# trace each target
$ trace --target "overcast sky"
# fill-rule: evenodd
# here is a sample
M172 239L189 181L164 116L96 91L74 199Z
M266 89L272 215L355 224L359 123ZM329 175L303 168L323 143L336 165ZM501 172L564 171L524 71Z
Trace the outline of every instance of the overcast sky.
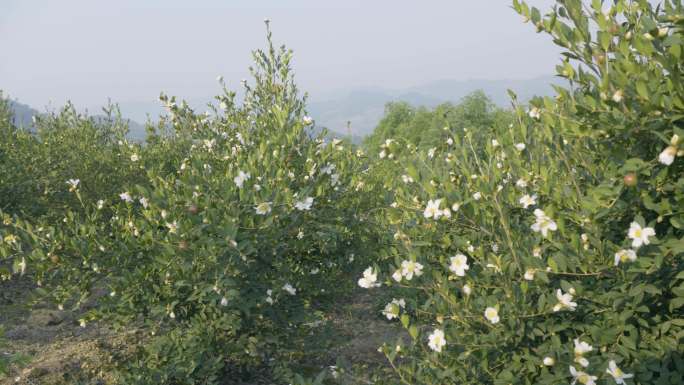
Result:
M442 79L521 79L552 74L558 61L558 51L546 35L538 34L511 9L509 0L125 0L0 0L0 88L12 97L36 107L61 105L68 99L83 107L101 106L110 98L118 102L154 100L161 91L187 98L205 98L218 92L216 76L220 74L235 88L247 76L251 50L264 46L264 18L270 18L276 43L284 43L295 51L295 69L300 87L318 97L336 90L370 86L402 88ZM529 0L531 4L547 10L553 0Z

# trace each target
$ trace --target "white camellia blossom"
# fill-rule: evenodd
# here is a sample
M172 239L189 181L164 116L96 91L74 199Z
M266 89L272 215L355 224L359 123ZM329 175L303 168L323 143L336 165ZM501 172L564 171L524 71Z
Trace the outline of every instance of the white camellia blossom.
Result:
M128 192L124 192L124 193L119 194L120 199L126 202L131 203L133 202L133 198L131 196Z
M672 164L674 161L677 154L677 147L673 146L668 146L659 154L658 158L659 162L663 164L668 166Z
M401 265L402 272L402 276L408 280L412 279L414 275L417 277L422 275L423 265L417 262L409 260L404 260Z
M565 293L564 295L561 289L557 289L556 294L557 300L558 298L559 303L554 306L553 311L556 312L561 310L566 309L573 311L577 308L577 302L572 302L574 296L570 293Z
M586 367L589 365L589 361L583 357L584 354L592 351L593 347L587 343L578 339L574 339L574 361L584 367Z
M534 224L532 224L531 229L535 232L541 232L542 236L547 237L549 231L556 231L557 227L556 223L541 210L535 208L534 213L536 220Z
M435 200L429 200L423 214L425 218L429 218L438 219L443 213L441 209L439 208L442 200L441 199L437 199Z
M498 323L500 320L497 309L493 307L487 307L484 313L485 318L490 322L494 324Z
M404 299L394 299L386 305L382 312L383 315L389 320L396 318L398 318L400 313L401 309L404 309L406 304Z
M569 366L570 372L573 378L571 385L574 385L578 382L583 385L596 385L596 380L599 379L595 376L592 376L582 371L577 371L574 366Z
M536 204L537 195L532 195L526 194L520 198L519 202L523 207L523 208L527 209L528 207Z
M251 177L250 173L246 173L240 170L238 173L239 174L233 178L235 184L236 184L238 188L242 188L245 181L249 180Z
M547 356L543 360L543 364L546 366L553 366L555 363L555 359Z
M526 146L525 143L518 143L514 145L516 149L516 150L521 151L525 150Z
M617 252L616 252L614 256L615 256L614 265L618 267L619 263L634 262L637 258L636 252L634 250L630 249L622 249Z
M465 270L469 270L469 266L467 262L467 257L462 254L458 254L450 258L450 262L449 269L455 274L462 277L465 276Z
M363 277L358 280L358 285L363 288L367 289L380 286L380 283L377 282L377 272L374 272L372 267L368 267L363 273Z
M632 239L632 247L636 249L644 245L650 244L649 236L655 236L655 231L653 228L649 227L642 228L640 224L636 222L632 222L628 231L628 237Z
M530 281L534 280L534 278L536 270L531 268L528 268L524 274L524 279Z
M291 295L295 295L297 290L289 283L286 283L282 288L283 290L287 292Z
M297 201L295 204L295 208L301 211L305 211L310 210L314 201L314 198L310 197L306 197L305 199L301 201Z
M617 366L615 361L611 360L606 370L607 373L610 374L618 385L626 385L625 379L633 377L635 375L631 374L625 373Z
M256 214L261 215L266 215L270 213L271 211L271 202L263 202L255 206L255 208Z
M436 329L428 336L428 345L432 350L437 352L441 352L443 347L446 345L446 341L444 332L440 329Z

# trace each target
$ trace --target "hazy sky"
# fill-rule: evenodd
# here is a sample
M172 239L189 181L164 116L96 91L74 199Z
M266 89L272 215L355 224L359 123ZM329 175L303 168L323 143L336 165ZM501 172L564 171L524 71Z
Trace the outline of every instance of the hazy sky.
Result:
M558 51L546 35L538 34L511 9L509 0L119 0L0 0L0 88L12 97L36 107L62 105L68 98L83 108L104 105L109 97L118 102L153 100L163 91L186 98L205 98L218 92L216 76L220 74L235 88L248 73L252 49L262 47L265 39L263 18L270 18L276 42L286 44L295 51L295 69L300 87L318 97L335 90L369 86L401 88L441 79L518 79L552 74L558 61ZM551 0L529 0L530 4L546 9L555 2Z

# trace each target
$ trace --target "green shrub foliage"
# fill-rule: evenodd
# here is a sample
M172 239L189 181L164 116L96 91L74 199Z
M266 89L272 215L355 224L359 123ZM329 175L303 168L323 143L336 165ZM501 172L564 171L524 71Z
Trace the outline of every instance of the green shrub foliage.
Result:
M394 187L389 206L384 213L396 239L394 248L385 250L385 261L370 267L358 284L371 289L381 283L396 287L403 300L388 304L384 314L404 326L414 340L406 347L404 341L389 341L383 349L404 384L483 383L506 384L606 383L681 384L684 365L682 353L684 289L683 235L684 181L682 175L684 90L681 84L684 16L680 2L668 2L655 9L646 1L583 4L566 0L544 17L524 3L514 2L514 9L566 50L557 72L571 83L569 89L558 88L556 98L534 99L527 108L515 104L515 122L486 129L448 125L440 136L440 144L422 151L406 140L390 138L378 148Z

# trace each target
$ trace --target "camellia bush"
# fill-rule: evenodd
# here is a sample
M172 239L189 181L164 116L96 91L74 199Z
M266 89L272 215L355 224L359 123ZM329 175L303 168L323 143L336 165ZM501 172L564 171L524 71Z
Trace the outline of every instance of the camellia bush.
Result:
M390 285L396 297L382 311L389 321L402 323L411 338L387 342L382 349L402 384L681 384L684 371L684 125L684 91L683 82L684 10L680 1L666 1L656 9L648 1L592 1L590 6L578 0L563 0L548 15L515 0L512 7L565 50L558 72L570 86L557 88L556 98L536 98L526 107L514 103L515 118L513 124L493 124L489 129L447 125L437 146L422 150L400 138L389 138L373 150L378 154L378 180L392 185L383 217L394 236L394 246L383 249L384 256L358 277L358 285L373 292Z
M141 349L132 357L126 357L118 376L125 384L215 384L229 372L238 377L240 370L267 367L284 381L292 376L288 366L305 354L292 341L320 321L314 308L322 298L331 298L354 286L341 284L360 260L366 264L374 243L373 230L365 225L371 201L365 198L363 155L340 140L327 140L312 131L314 121L305 114L305 101L294 84L291 72L291 51L273 46L269 32L267 50L254 52L253 84L244 83L244 99L238 103L235 93L225 89L210 112L198 114L172 97L160 96L169 113L150 133L144 145L119 141L107 148L140 176L116 186L115 192L98 188L99 196L92 196L88 176L76 173L62 181L65 190L77 205L59 211L60 218L21 215L21 211L3 213L1 256L14 264L13 274L30 274L40 286L40 292L58 307L77 309L96 300L79 321L84 327L95 320L124 328L142 328Z

